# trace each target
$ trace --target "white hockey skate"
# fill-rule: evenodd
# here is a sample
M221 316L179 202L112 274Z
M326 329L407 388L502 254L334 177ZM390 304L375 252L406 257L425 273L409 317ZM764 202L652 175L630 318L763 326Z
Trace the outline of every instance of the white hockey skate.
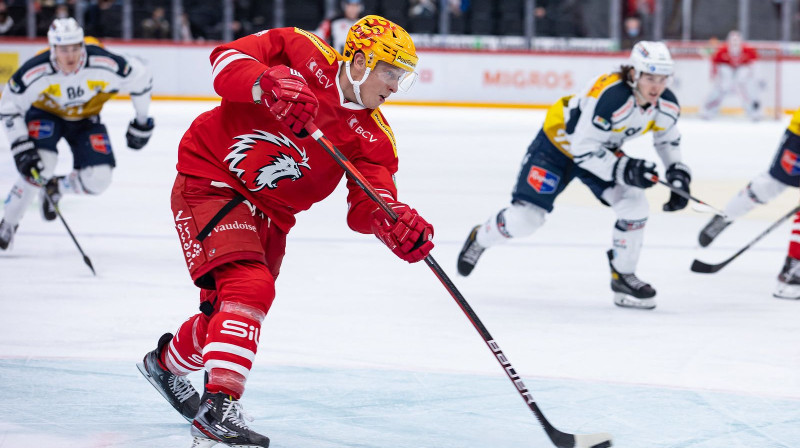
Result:
M791 300L800 300L800 260L787 256L781 272L778 277L777 285L772 297Z
M626 274L620 273L616 270L611 262L613 258L613 251L609 250L607 254L612 277L611 282L611 288L614 293L614 302L616 306L641 309L652 309L656 307L656 303L654 298L656 291L651 285L641 280L634 273Z
M486 248L480 246L476 240L477 231L481 226L475 226L471 231L466 240L459 254L457 264L457 270L460 275L467 276L471 273L478 261L478 260Z
M40 201L42 218L47 221L55 220L57 217L58 204L62 196L59 187L59 179L62 177L53 177L43 186L40 192ZM47 198L48 194L54 203L51 203Z
M9 224L3 219L0 223L0 249L5 250L12 246L14 236L17 229L19 225L13 225Z

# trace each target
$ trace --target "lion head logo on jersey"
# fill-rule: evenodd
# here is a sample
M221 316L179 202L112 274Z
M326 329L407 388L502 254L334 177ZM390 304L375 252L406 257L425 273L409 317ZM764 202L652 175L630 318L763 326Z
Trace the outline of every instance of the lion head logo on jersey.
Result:
M264 131L253 129L254 133L241 135L233 138L238 141L230 147L230 152L223 160L229 164L230 171L236 174L249 190L255 192L264 188L275 189L279 181L286 179L297 180L303 176L301 168L311 169L308 163L308 158L305 151L299 148L288 138L282 134L277 135ZM299 157L295 157L295 152Z

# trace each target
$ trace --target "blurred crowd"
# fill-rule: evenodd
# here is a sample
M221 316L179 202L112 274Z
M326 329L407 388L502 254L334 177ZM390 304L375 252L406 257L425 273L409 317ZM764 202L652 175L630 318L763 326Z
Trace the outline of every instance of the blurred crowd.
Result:
M325 29L326 22L345 15L347 4L358 3L363 14L378 14L396 22L412 33L428 34L440 32L442 7L446 8L448 34L474 35L521 36L525 34L525 0L376 0L334 0L335 12L326 9L327 0L283 0L283 24L317 31ZM132 38L177 40L186 42L223 39L225 32L222 12L224 0L182 0L182 14L176 19L173 13L173 0L133 0L132 5ZM609 0L535 0L533 19L535 36L610 38ZM80 10L87 34L102 38L122 38L123 0L34 0L37 36L44 36L53 18L71 16ZM692 38L723 37L729 29L736 26L738 0L692 0ZM623 48L629 48L638 40L653 38L654 18L657 0L622 0L619 34ZM234 20L228 25L234 39L275 25L275 0L233 0ZM751 24L751 39L778 39L779 21L784 7L788 4L797 9L798 1L766 0L762 2L750 2L751 14L759 22ZM27 36L26 12L29 0L0 0L0 35ZM680 39L682 30L681 0L660 0L663 38ZM794 10L791 14L795 35L800 28L797 24L799 17ZM718 7L720 2L731 6L721 11ZM718 22L721 30L715 30L711 25ZM721 20L706 21L705 17Z

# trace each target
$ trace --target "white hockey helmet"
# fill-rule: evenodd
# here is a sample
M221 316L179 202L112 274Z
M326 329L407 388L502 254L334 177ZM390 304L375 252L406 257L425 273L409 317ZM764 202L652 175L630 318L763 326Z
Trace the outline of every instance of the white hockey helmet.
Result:
M63 45L80 44L84 42L84 33L82 28L74 18L68 17L70 18L59 18L54 20L50 26L47 34L48 42L51 47L58 45Z
M630 64L634 70L634 82L638 80L642 73L671 76L674 74L674 62L666 45L662 42L644 41L640 41L635 44L631 52L630 59Z

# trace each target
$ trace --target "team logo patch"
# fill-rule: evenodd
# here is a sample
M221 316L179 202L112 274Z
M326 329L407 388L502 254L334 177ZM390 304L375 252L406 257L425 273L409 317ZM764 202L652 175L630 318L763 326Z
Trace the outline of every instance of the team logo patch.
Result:
M110 154L111 150L110 142L106 134L91 134L89 137L91 148L96 152L103 154Z
M783 170L788 174L793 176L800 175L800 162L798 162L798 155L792 152L788 149L784 149L781 155L780 160L780 164Z
M594 116L592 122L594 126L604 131L607 131L611 129L611 125L607 120L600 116Z
M302 178L303 174L302 168L311 169L306 151L297 147L294 142L281 133L277 135L261 130L252 130L255 133L240 135L233 138L238 141L229 147L230 152L223 160L229 163L229 170L235 174L245 185L251 191L256 192L264 188L273 189L277 188L279 181L287 179L294 181Z
M559 183L560 177L545 169L537 166L532 166L528 174L527 179L528 184L539 193L544 194L552 194L556 189Z
M12 78L10 79L9 80L8 85L11 91L15 93L20 93L21 89L20 85Z
M28 123L28 132L30 137L37 140L49 138L53 136L54 132L54 122L47 120L34 120Z
M354 113L353 115L352 115L348 118L347 123L350 128L353 129L360 123Z

